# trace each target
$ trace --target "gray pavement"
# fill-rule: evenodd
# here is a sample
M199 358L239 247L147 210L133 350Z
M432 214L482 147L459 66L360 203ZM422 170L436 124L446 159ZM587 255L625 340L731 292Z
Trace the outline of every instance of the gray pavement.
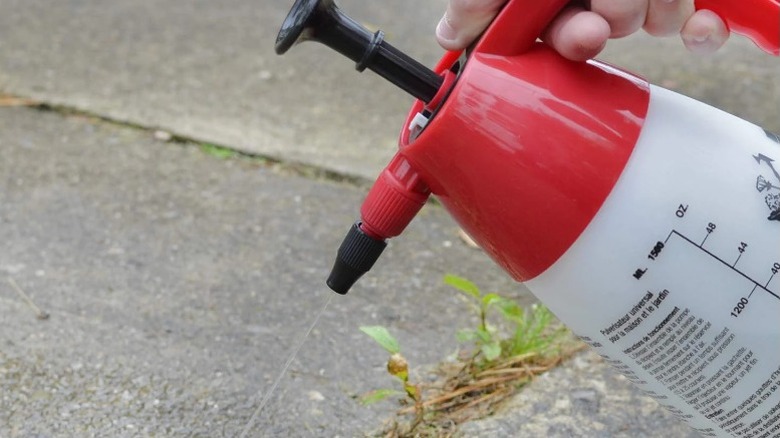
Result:
M642 395L632 387L625 377L615 373L593 352L587 350L563 365L541 376L508 402L498 413L490 417L463 425L459 432L462 437L511 437L604 438L668 437L681 438L695 438L701 436L687 426L675 420L653 400Z
M155 141L150 132L99 122L88 117L25 109L0 109L0 323L0 436L236 436L328 293L322 284L339 241L354 218L365 188L305 177L252 160L218 160L188 145ZM0 90L113 119L331 171L372 179L394 151L397 132L410 100L377 77L355 73L351 63L312 43L295 48L282 59L271 53L275 33L291 2L137 0L133 2L0 0ZM481 254L458 241L456 227L441 210L429 206L348 297L335 297L250 436L359 436L377 426L392 409L391 403L364 409L355 402L355 395L392 383L383 376L384 353L356 329L359 324L384 324L397 334L410 360L422 370L455 350L454 330L469 322L461 302L440 283L447 271L465 275L486 288L533 300L521 286L512 283ZM589 352L533 384L496 417L465 426L463 436L686 436L691 432L611 372ZM602 58L780 133L780 64L737 37L714 58L700 59L688 56L677 41L637 36L611 43ZM441 53L430 36L445 2L344 0L343 9L367 25L384 29L393 44L431 66ZM41 322L7 282L10 277L52 318Z
M161 126L177 134L230 145L243 150L330 168L345 173L372 178L393 154L399 125L403 120L410 99L376 76L356 73L353 63L316 44L302 45L282 59L272 51L277 31L292 2L235 0L215 2L203 1L136 0L132 2L17 0L2 0L0 19L0 88L144 126ZM410 0L387 2L353 0L342 3L346 11L370 27L386 24L388 37L430 66L442 52L429 36L436 22L430 19L445 6L444 0L417 2ZM398 16L401 10L418 10L401 21Z
M236 436L275 377L295 343L329 295L323 283L340 240L353 219L363 191L350 186L285 174L247 160L219 160L192 147L156 142L148 132L114 126L79 117L22 109L0 109L0 243L0 346L0 436ZM359 325L385 324L396 334L413 365L435 364L456 349L455 329L470 324L468 308L440 281L448 271L466 275L488 288L517 295L520 291L479 252L454 239L456 228L439 208L427 208L411 227L406 237L395 242L370 276L345 297L336 296L250 436L355 436L374 427L392 407L362 408L353 397L391 383L382 368L387 355L358 329ZM51 318L41 321L8 282L9 277Z

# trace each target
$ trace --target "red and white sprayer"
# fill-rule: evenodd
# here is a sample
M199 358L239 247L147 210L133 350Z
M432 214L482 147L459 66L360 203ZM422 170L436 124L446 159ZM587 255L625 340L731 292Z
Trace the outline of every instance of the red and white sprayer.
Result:
M343 295L377 260L389 239L400 234L433 193L470 236L515 279L522 282L566 324L628 378L705 436L780 437L780 137L705 104L649 84L640 78L598 61L570 62L536 39L568 1L511 0L469 52L447 52L433 72L385 42L381 31L371 33L342 13L331 0L296 0L276 40L276 53L284 53L295 43L306 40L320 41L355 61L358 70L371 69L417 98L400 134L399 151L374 184L362 206L360 219L347 233L327 284ZM696 6L717 12L733 32L748 36L767 53L780 55L780 0L696 0Z

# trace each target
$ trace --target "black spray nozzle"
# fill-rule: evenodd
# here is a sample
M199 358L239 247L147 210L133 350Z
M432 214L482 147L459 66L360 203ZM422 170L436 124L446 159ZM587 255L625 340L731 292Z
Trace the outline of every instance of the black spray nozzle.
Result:
M381 254L386 246L386 242L372 238L362 231L359 222L353 225L345 237L337 253L337 257L327 281L327 285L334 291L342 295L346 294L355 282L365 273L369 271Z
M415 97L427 103L433 99L442 84L442 77L383 40L383 33L379 31L373 33L341 12L332 0L296 0L284 22L277 37L275 48L276 54L283 54L296 43L308 40L321 42L356 62L357 71L370 69Z

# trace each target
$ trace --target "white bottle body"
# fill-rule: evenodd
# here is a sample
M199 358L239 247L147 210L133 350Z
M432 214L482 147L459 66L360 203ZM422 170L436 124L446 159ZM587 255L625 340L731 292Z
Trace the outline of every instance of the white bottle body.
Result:
M657 87L651 88L648 115L633 154L609 197L582 235L552 267L525 284L566 324L637 385L705 436L780 437L780 218L769 217L780 210L780 140L755 125L691 99Z

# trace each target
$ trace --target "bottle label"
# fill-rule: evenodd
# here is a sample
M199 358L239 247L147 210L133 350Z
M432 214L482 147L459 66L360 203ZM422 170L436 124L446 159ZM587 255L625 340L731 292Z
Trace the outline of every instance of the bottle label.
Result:
M570 249L549 270L526 284L559 317L615 367L680 418L706 436L769 437L780 436L780 196L780 144L775 136L745 121L685 97L654 86L644 129L623 174L597 216Z

